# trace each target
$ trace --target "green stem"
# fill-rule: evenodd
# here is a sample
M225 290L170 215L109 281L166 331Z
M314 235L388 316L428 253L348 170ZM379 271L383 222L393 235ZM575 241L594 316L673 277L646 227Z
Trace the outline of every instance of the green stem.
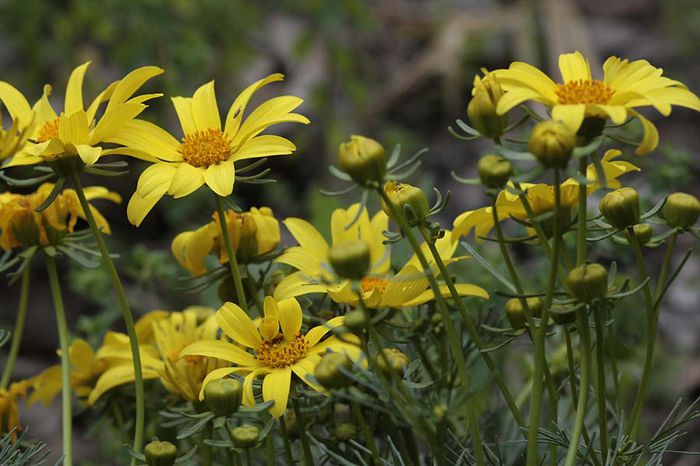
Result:
M606 388L604 354L604 336L603 332L604 320L601 315L603 309L593 309L593 313L596 333L596 372L597 378L596 389L597 391L596 396L598 411L599 435L602 459L604 465L607 461L607 455L609 446L607 422L606 395Z
M474 414L470 414L469 425L471 433L474 452L475 457L477 466L484 466L485 464L483 449L481 439L481 434L478 422L478 417Z
M628 424L628 434L632 442L636 439L647 387L652 366L656 336L656 318L650 282L648 280L643 288L643 293L646 309L646 339L645 356L640 384L635 399ZM646 280L649 278L641 248L632 227L628 227L626 231L628 240L632 246L641 280Z
M213 425L210 423L205 429L202 436L202 440L201 444L202 450L202 457L203 455L202 464L205 466L211 466L213 463L213 449L211 445L206 444L205 440L213 436Z
M585 307L577 311L577 325L580 337L580 342L581 350L580 354L581 362L581 372L579 390L574 427L570 443L565 462L565 466L574 466L576 463L577 453L581 435L585 428L584 424L588 397L591 372L591 345L589 325ZM587 441L589 445L591 441Z
M610 347L609 351L613 382L615 400L615 409L620 410L621 397L619 379L619 373L617 363L617 341L614 329L614 320L607 328L607 333L606 337ZM610 321L609 311L607 311L604 317L605 321Z
M677 229L670 238L667 247L658 279L655 294L655 302L658 304L659 299L664 288L670 265L670 261L672 257L675 248L676 242L679 233Z
M283 443L286 457L287 457L288 466L294 466L296 463L292 454L291 445L287 431L287 428L284 416L281 416L279 419L281 434L282 432Z
M587 231L587 200L588 194L586 185L579 184L578 197L578 216L577 221L576 264L579 266L584 264L586 259L587 253L586 235ZM587 166L587 157L582 157L579 161L579 175L586 178Z
M275 466L276 464L275 456L274 443L273 444L274 439L272 435L268 435L266 442L266 460L268 466Z
M299 404L296 387L293 383L292 388L292 403L297 423L299 427L299 434L304 455L304 464L307 466L313 466L313 458L308 440L306 436L306 428L303 416Z
M103 237L84 193L78 172L72 172L71 177L76 193L102 257L104 267L106 268L119 302L128 335L131 350L134 373L134 378L136 405L135 429L133 447L134 451L141 452L143 444L145 416L145 400L142 367L139 345L135 329L133 317L124 288ZM132 466L136 465L136 459L132 458L131 462Z
M55 259L46 254L46 263L51 291L55 309L61 353L62 407L62 422L64 466L72 466L73 461L72 446L72 403L71 380L71 367L69 349L69 336L64 307Z
M260 299L258 287L256 285L256 281L253 279L250 267L246 267L247 280L244 282L248 289L248 294L252 297L255 304L261 316L263 316L263 304Z
M251 450L252 449L248 448L246 450L246 465L249 466L253 466L253 463L251 454Z
M228 227L222 199L219 195L215 195L216 208L218 213L221 230L228 258L229 258L229 265L234 285L239 306L247 313L248 309L246 297L241 278L236 256L236 252L234 248Z
M0 389L7 389L16 363L22 338L24 326L26 321L28 299L29 295L30 274L31 264L25 264L21 277L21 287L17 318L14 329L12 333L12 339L10 349L7 358L5 367L0 384Z
M545 339L547 331L549 315L556 284L559 262L559 256L561 245L560 225L559 218L561 201L560 178L559 170L555 167L553 176L554 196L554 212L555 220L553 224L553 244L548 282L540 324L535 335L535 360L533 378L533 389L531 397L530 423L528 429L527 466L535 466L539 463L538 444L538 435L543 388L543 374L546 363L545 354Z
M353 413L359 424L367 445L371 452L373 459L377 465L381 465L381 459L379 451L374 440L373 434L368 425L360 407L356 401L351 401L351 405Z

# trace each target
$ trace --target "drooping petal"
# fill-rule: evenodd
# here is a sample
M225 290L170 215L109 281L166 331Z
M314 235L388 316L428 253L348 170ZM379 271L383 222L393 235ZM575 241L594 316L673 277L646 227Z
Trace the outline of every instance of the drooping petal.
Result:
M7 109L12 119L17 120L20 128L26 127L31 121L33 116L31 107L25 97L18 90L8 83L0 81L0 101Z
M145 169L139 178L137 185L136 193L143 197L149 196L155 192L164 193L168 191L177 170L177 164L160 163L156 163Z
M275 369L265 376L263 383L263 399L266 401L274 400L274 404L269 408L269 412L273 417L280 418L286 411L291 382L291 374L292 372L290 367L283 367L285 368Z
M631 109L628 111L634 116L639 119L643 127L644 132L642 141L635 151L635 155L645 155L653 151L658 146L659 138L658 131L654 124L641 114Z
M118 144L131 148L137 149L164 161L182 161L182 156L178 151L180 144L175 138L166 131L154 124L143 120L135 119L122 125L116 132L111 134L106 138L106 142Z
M79 156L85 165L90 166L97 162L102 153L102 147L99 146L95 147L83 144L79 144L75 146Z
M515 107L527 101L531 100L545 103L550 102L543 97L541 93L535 90L528 88L513 88L505 93L499 100L497 105L496 110L499 115L503 115Z
M232 193L235 179L235 171L233 161L225 161L209 166L204 173L204 179L207 185L218 195L222 197L226 197Z
M103 395L108 391L118 386L133 382L135 379L133 364L123 364L110 368L101 375L88 398L88 405L92 405ZM142 372L143 378L146 380L158 378L158 371L147 367L143 367Z
M313 376L316 367L322 358L316 354L310 354L292 365L291 368L295 375L296 375L310 387L320 393L326 393L326 390L321 386L310 379L309 376Z
M242 310L239 306L233 303L227 302L220 308L216 314L216 318L217 322L225 334L236 342L247 347L254 349L259 349L261 342L261 338L257 328L246 312Z
M202 401L204 398L204 390L207 385L212 381L222 379L233 373L239 373L243 371L247 371L247 368L226 367L217 369L216 369L208 373L203 380L201 385L201 389L198 395L199 400Z
M200 188L205 183L204 174L204 169L193 166L187 163L180 163L172 180L168 193L177 199L188 195Z
M142 196L135 192L132 196L127 206L127 216L130 223L138 227L143 221L146 216L163 196L167 190L167 186L161 186L146 196Z
M187 356L204 356L221 359L242 366L257 366L258 363L254 356L237 346L221 340L201 340L193 343L184 348L179 355L180 360Z

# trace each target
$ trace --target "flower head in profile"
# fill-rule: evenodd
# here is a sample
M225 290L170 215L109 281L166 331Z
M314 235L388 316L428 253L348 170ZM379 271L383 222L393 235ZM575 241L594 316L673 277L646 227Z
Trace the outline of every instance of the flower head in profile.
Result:
M44 203L53 190L54 185L50 183L44 183L33 193L28 194L0 193L0 247L5 250L23 247L56 245L66 235L74 232L78 219L85 219L85 213L82 208L76 193L73 189L64 189L47 208L38 213L36 209ZM84 192L88 201L104 199L117 203L121 202L121 197L116 193L110 191L103 187L96 186L84 188ZM95 207L91 206L92 213L103 233L110 234L111 230L108 222Z
M459 238L470 234L473 229L478 241L489 233L494 226L494 220L491 206L465 212L461 214L454 220L452 236L452 241L456 243ZM615 189L619 188L621 184L618 178L627 173L641 170L636 166L628 162L616 159L623 154L618 150L613 149L606 151L600 163L605 177L605 184L608 188ZM553 210L555 205L554 194L554 186L543 183L537 184L521 183L520 187L525 191L527 200L535 215L539 215ZM512 217L519 220L528 221L528 214L518 195L504 188L499 194L496 201L498 218L499 222ZM568 212L577 207L579 184L574 178L570 178L561 183L560 194L561 208ZM601 188L602 184L594 163L587 166L587 191L589 195Z
M51 92L51 86L45 86L43 95L31 109L25 97L11 85L0 81L0 98L18 121L18 128L22 128L27 132L29 141L4 167L31 165L68 157L78 157L86 165L92 165L103 155L125 153L120 148L104 149L102 144L117 136L125 124L135 118L147 107L144 102L162 94L133 95L145 82L163 72L161 68L150 66L138 68L107 87L85 108L83 96L83 80L90 62L86 62L74 69L69 78L65 94L64 109L59 113L54 109L48 98ZM107 101L107 104L101 116L97 116L99 108Z
M643 126L644 136L636 151L639 156L653 151L658 144L658 132L655 126L635 109L642 107L652 106L664 116L669 116L673 104L700 111L700 99L680 82L663 76L663 70L655 67L645 60L631 61L612 56L607 59L603 66L604 79L594 79L588 61L580 52L559 55L559 66L563 82L557 83L537 68L522 62L513 62L509 68L493 71L507 93L499 101L497 109L499 114L504 114L517 105L530 100L540 102L551 108L552 118L563 122L575 132L579 130L585 117L609 118L614 124L622 124L630 117L637 118Z
M156 125L140 120L129 122L128 130L111 141L129 147L137 153L149 154L158 160L141 174L136 191L130 201L127 212L130 221L137 226L165 193L177 198L187 196L205 184L218 196L228 196L232 193L235 177L234 162L261 157L291 154L296 148L292 142L283 137L261 133L271 126L286 122L309 123L308 117L292 112L304 101L296 96L281 96L270 99L260 105L244 119L246 109L253 94L263 86L284 79L282 74L273 74L250 85L235 99L222 123L212 81L200 87L191 98L175 96L172 100L182 128L183 138L178 139Z
M0 387L0 435L4 435L8 433L12 432L11 437L12 442L16 441L18 433L22 431L22 427L20 423L20 416L18 402L26 396L27 392L31 385L31 380L23 380L11 384L7 389Z
M237 258L239 263L250 263L274 251L280 243L280 230L279 223L269 207L259 207L241 213L230 210L225 212L226 222ZM221 226L219 220L218 211L213 214L213 221L195 230L182 232L175 237L171 246L172 252L179 264L193 275L197 276L206 273L205 258L213 253L222 264L228 263L228 257L225 245L221 235Z
M331 220L332 245L341 245L350 240L363 240L368 244L370 252L370 270L360 281L363 302L370 308L400 308L418 305L435 299L425 274L432 273L439 276L437 269L423 272L416 254L394 275L391 270L390 247L384 244L383 232L388 229L388 216L383 212L377 213L371 220L366 209L359 204L355 204L346 209L338 209L333 212ZM337 303L357 304L359 299L349 280L340 279L333 274L329 259L330 246L323 236L308 222L297 218L288 218L283 222L299 244L286 250L277 260L299 270L282 279L275 291L275 298L281 299L313 293L326 293ZM447 263L454 262L453 256L457 245L451 243L448 231L446 236L437 241L436 246L443 260ZM475 285L462 283L455 285L460 295L487 298L489 293ZM427 244L422 244L423 253L430 256ZM450 294L447 286L443 285L441 291L446 296Z
M16 89L11 85L5 82L0 82L0 163L1 163L23 149L28 140L30 131L33 121L33 114L32 109L24 96ZM10 124L9 128L5 128L4 124L2 108L4 106L9 114Z
M196 342L185 348L180 354L181 358L201 356L226 360L237 366L212 370L201 384L204 388L210 381L223 378L231 374L244 374L243 405L254 406L253 381L259 377L263 377L262 396L265 401L275 401L268 411L275 417L280 417L286 410L293 374L315 390L323 392L322 388L309 379L308 375L313 373L323 354L328 351L346 353L352 360L360 356L359 341L354 335L343 335L342 339L335 335L325 338L330 330L342 325L344 317L336 317L319 326L311 328L306 334L302 334L302 309L295 298L278 301L271 297L266 297L264 304L264 314L258 327L240 307L232 303L225 303L216 314L216 319L224 334L233 341L213 340ZM203 399L203 387L199 397Z

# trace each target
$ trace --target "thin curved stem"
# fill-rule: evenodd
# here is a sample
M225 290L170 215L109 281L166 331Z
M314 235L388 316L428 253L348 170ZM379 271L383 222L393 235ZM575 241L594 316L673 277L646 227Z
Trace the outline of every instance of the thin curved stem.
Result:
M71 379L71 367L69 349L69 337L68 328L57 270L55 260L53 257L46 255L46 263L50 286L55 310L61 353L62 408L62 428L63 462L63 466L72 466L73 461L72 444L72 402Z
M283 444L288 466L294 466L296 463L293 456L291 448L291 444L287 430L286 422L283 415L279 419L280 429L282 434Z
M599 433L599 439L603 464L607 463L607 455L609 446L607 422L606 393L606 385L604 343L604 334L603 332L604 320L601 315L602 309L594 307L593 312L596 335L596 374L597 378L596 387L596 398L598 411Z
M216 194L215 196L216 207L219 218L220 227L229 261L229 265L238 301L238 305L247 313L248 309L246 297L241 278L235 251L227 224L222 198Z
M78 172L71 172L71 178L78 198L90 228L101 254L103 264L106 269L118 299L129 340L134 371L134 379L136 406L135 427L133 447L134 451L141 452L143 444L145 417L145 399L142 366L138 341L135 329L133 316L124 288L105 242L83 190ZM136 459L132 457L131 465L136 465Z
M291 400L297 423L299 427L299 434L302 446L304 457L304 464L307 466L313 466L314 462L308 439L306 436L307 431L302 413L300 407L296 388L294 384L292 386L292 395Z
M351 404L354 416L357 420L368 447L370 450L373 459L377 465L381 464L381 459L379 451L376 445L372 431L371 431L358 403L352 399Z
M578 217L577 222L576 263L579 266L584 264L586 259L587 251L586 235L587 231L587 199L588 195L587 190L587 186L583 184L579 184L578 197ZM587 167L587 157L582 157L579 161L579 175L585 177L586 177Z
M589 325L585 307L577 310L577 325L580 337L580 342L581 350L580 354L581 362L581 373L579 387L579 393L576 410L576 417L570 443L565 462L565 466L574 466L576 463L577 453L581 435L585 428L585 419L591 373L591 343Z
M17 318L12 335L12 339L10 349L7 358L5 367L0 384L0 389L7 389L16 363L21 343L24 327L26 320L29 291L31 264L25 264L21 277L21 285L20 298L18 307Z

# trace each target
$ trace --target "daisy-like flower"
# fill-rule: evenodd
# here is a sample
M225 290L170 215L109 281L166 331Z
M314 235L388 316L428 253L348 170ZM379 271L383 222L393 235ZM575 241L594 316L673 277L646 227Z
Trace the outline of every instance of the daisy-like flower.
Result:
M43 95L32 109L30 118L27 113L28 103L21 93L7 83L0 83L0 99L19 116L21 124L28 124L29 142L4 167L37 164L62 158L78 156L85 165L92 165L103 155L126 153L119 148L103 149L102 144L119 133L125 123L135 118L147 107L144 102L162 94L147 94L131 97L146 81L164 72L160 67L148 66L139 68L129 73L122 79L111 84L96 97L86 109L83 98L83 81L90 61L74 69L69 78L66 90L64 108L60 115L55 111L48 99L51 92L51 86L45 86ZM104 102L108 102L101 117L95 118L100 107ZM29 118L31 123L23 123Z
M356 336L349 334L339 337L335 335L323 339L331 329L342 325L344 316L336 317L319 326L310 329L306 334L302 334L302 310L295 298L278 301L271 297L266 297L264 304L264 315L258 327L240 307L232 303L225 303L216 314L216 319L224 334L235 343L219 340L199 341L185 348L180 354L181 358L204 356L229 361L237 366L217 369L210 372L203 382L199 397L203 399L205 386L211 381L223 378L231 374L245 375L243 387L243 405L254 406L253 381L258 377L263 377L262 396L265 401L273 400L274 404L268 410L273 417L281 417L286 410L293 374L315 390L325 392L322 388L307 378L313 373L323 354L329 351L346 353L353 361L360 356L359 341Z
M180 141L161 128L145 121L135 120L128 124L128 129L110 140L128 147L139 153L152 155L158 160L142 173L135 192L129 203L127 212L130 221L138 226L153 207L166 193L176 198L187 196L205 184L218 196L228 196L232 193L235 177L234 162L253 158L291 154L296 148L292 142L280 136L260 134L270 126L286 122L309 123L308 117L292 112L304 101L296 96L281 96L270 99L259 106L244 119L244 113L253 94L265 85L283 79L283 74L273 74L250 85L234 100L224 121L223 128L212 81L198 88L192 98L176 97L172 98L184 135Z
M465 212L459 215L455 220L453 225L452 240L455 244L459 238L470 234L473 229L478 241L489 233L494 226L494 220L491 206ZM601 161L607 187L613 189L621 187L619 177L632 171L640 171L639 167L627 162L615 159L622 155L620 150L611 149L606 152ZM554 209L554 186L543 183L539 184L521 183L520 187L526 192L526 196L534 214L538 215ZM498 195L496 203L499 222L512 217L521 220L528 220L528 215L518 196L505 188ZM570 212L578 205L579 182L570 177L562 183L560 189L560 206ZM587 187L588 196L602 187L594 164L590 164L587 168L587 178L590 183Z
M53 189L53 183L43 183L36 192L24 195L12 193L0 193L0 247L5 250L21 247L55 245L67 234L74 232L78 219L85 219L85 213L81 206L76 193L73 189L63 190L49 207L40 212L35 211L39 206L43 204ZM103 187L96 186L83 189L88 200L104 199L118 203L122 201L120 195L110 191ZM98 225L105 234L111 234L109 223L95 207L90 207Z
M336 245L359 239L367 243L370 250L370 271L360 281L364 304L371 308L399 308L419 305L435 299L425 273L432 273L439 277L439 270L431 265L432 270L423 272L416 254L395 274L391 273L390 247L384 244L383 232L388 229L388 218L384 212L379 212L370 220L367 210L359 204L355 204L346 209L338 209L333 212L331 219L332 245ZM297 218L288 218L283 222L300 245L288 249L276 260L298 269L280 282L274 293L277 300L312 293L327 293L335 302L356 305L359 300L350 281L340 279L333 274L328 255L330 247L324 237L308 222ZM450 232L435 243L443 262L447 264L459 260L453 257L457 244L450 241ZM488 298L488 293L477 285L461 283L455 285L460 295ZM423 243L422 248L426 257L432 257L427 245ZM441 285L441 294L449 296L450 292L446 285ZM363 209L358 218L358 209ZM348 227L356 217L355 223Z
M279 223L268 206L259 208L252 208L247 212L240 213L230 210L225 212L226 222L237 258L239 263L248 263L268 254L276 249L280 241L280 230ZM221 237L221 227L218 216L218 211L213 214L213 221L195 230L183 232L177 235L172 242L171 249L178 263L193 275L197 276L206 273L205 258L213 253L218 257L221 264L228 263L228 257L223 239Z
M644 137L635 152L640 156L654 150L658 144L658 132L655 126L635 109L641 107L652 106L664 116L671 114L672 104L700 111L700 99L680 82L662 76L663 70L655 67L645 60L630 61L613 56L609 57L603 65L604 79L593 79L588 60L579 52L559 55L559 66L562 78L562 83L555 82L540 70L526 63L514 61L508 69L495 70L494 74L507 92L498 103L497 110L499 114L504 114L514 107L526 101L533 100L542 103L551 109L553 119L562 121L574 131L578 131L585 117L609 118L614 124L623 124L628 117L638 118L644 128Z

